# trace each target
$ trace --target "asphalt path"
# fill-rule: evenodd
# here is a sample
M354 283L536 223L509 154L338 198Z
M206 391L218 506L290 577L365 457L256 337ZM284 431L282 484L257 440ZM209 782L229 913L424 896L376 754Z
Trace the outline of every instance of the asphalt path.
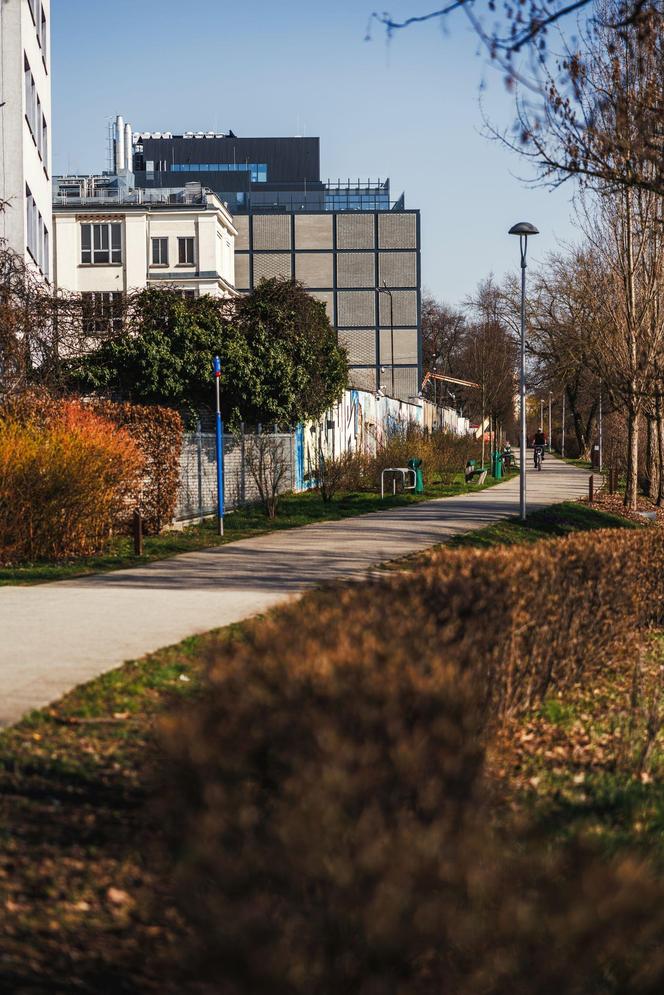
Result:
M431 547L457 534L518 514L519 482L516 478L491 488L457 497L438 499L343 520L282 531L133 568L42 585L0 587L0 726L11 724L32 709L47 705L75 686L123 663L201 632L246 619L321 583L361 576L376 565ZM529 511L588 493L588 473L557 460L547 459L540 474L529 468L527 482Z

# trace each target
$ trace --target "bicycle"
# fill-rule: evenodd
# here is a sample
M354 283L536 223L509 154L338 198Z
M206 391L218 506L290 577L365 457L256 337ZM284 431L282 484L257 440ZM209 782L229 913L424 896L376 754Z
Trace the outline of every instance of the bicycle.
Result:
M541 471L542 467L543 459L543 454L544 446L534 446L534 462L536 470Z

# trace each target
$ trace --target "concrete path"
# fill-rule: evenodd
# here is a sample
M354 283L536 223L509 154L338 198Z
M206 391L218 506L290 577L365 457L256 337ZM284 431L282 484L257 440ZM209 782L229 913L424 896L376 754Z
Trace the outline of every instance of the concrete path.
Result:
M332 580L361 575L374 565L430 547L452 536L518 513L518 478L475 494L436 500L354 518L275 533L134 568L32 587L0 586L0 726L10 724L31 709L45 706L73 687L109 669L192 635L235 622L262 612L309 587ZM588 473L549 458L541 473L528 472L528 510L587 494Z

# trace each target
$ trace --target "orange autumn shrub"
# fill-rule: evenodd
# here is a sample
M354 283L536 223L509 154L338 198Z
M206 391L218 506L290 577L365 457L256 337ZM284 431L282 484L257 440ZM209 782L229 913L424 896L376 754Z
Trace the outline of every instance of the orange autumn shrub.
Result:
M125 525L136 502L143 462L138 448L126 431L117 428L79 402L61 402L56 414L43 421L7 417L0 420L0 562L7 564L40 561L55 561L98 553L104 549L113 531Z
M135 443L142 457L143 470L135 503L142 513L144 534L156 535L172 521L177 502L180 473L180 460L184 429L181 414L170 408L157 405L140 405L126 402L120 403L97 398L85 400L85 411L92 411L107 420L114 426L125 430ZM54 396L43 390L31 390L4 400L0 406L0 420L8 418L21 423L36 421L43 426L58 422L70 401Z

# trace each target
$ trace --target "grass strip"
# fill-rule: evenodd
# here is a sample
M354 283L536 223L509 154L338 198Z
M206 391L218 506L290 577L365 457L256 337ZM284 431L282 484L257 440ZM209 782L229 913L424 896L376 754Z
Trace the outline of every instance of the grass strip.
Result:
M440 498L456 496L482 490L500 483L489 476L483 485L467 485L462 474L456 474L451 482L428 483L423 496L408 492L381 499L379 494L361 492L341 494L331 502L324 502L318 492L312 491L286 495L281 499L279 514L275 520L269 520L260 505L251 505L241 508L226 516L224 537L217 535L215 519L210 519L179 531L172 531L145 539L143 557L134 556L131 539L123 537L114 540L107 554L64 563L39 563L0 568L0 585L33 584L60 580L135 566L185 553L221 545L282 530L351 517Z

